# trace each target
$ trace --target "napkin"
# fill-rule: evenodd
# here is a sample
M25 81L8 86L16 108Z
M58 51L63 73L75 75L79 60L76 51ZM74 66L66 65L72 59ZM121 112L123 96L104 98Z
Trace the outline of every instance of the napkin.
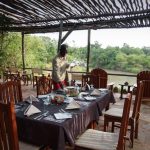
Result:
M90 95L97 96L101 95L100 94L100 91L98 89L94 89L91 93Z
M80 107L80 105L74 100L72 100L65 109L79 109Z
M27 97L24 101L25 101L31 104L33 100L34 101L38 101L39 103L39 101L35 96L31 95Z
M72 114L68 113L55 113L54 115L56 119L65 119L72 118Z
M31 103L26 110L25 109L24 115L28 117L34 114L42 112L37 108L33 105Z

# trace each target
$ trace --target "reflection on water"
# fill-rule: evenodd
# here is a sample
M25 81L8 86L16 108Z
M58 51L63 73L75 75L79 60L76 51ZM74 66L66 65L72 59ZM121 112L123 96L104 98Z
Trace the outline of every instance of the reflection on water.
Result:
M110 75L108 75L108 83L114 82L115 83L114 86L120 87L119 84L123 84L123 83L127 82L131 85L137 84L136 83L136 77L125 76ZM111 70L107 70L105 71L109 74L123 74L130 75L134 75L136 76L136 74L126 72L116 71ZM72 75L71 73L69 77L70 79L73 78L75 80L81 80L82 76L82 74L80 73L72 73Z
M122 84L126 82L127 82L131 85L137 84L136 83L136 77L120 76L115 76L109 75L108 78L108 83L112 82L116 83L113 85L118 87L120 85L118 84Z
M119 87L119 84L123 84L123 83L127 82L131 85L137 84L136 83L136 77L124 76L117 76L113 75L108 75L108 83L113 82L115 83L114 87L115 86ZM106 70L108 74L110 73L111 74L120 74L133 75L137 75L135 74L126 72L116 71L110 70Z

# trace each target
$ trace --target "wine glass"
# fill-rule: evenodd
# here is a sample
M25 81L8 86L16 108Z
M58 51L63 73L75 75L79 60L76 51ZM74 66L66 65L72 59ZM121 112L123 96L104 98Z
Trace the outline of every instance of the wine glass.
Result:
M47 111L46 110L46 106L50 104L50 99L48 95L44 100L43 98L43 112Z
M92 90L94 90L94 85L92 83L90 86L91 91Z

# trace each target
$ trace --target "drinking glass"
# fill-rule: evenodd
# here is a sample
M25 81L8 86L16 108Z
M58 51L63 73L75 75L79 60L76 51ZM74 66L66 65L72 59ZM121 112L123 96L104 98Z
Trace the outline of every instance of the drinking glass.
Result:
M48 95L44 100L43 98L43 112L47 111L46 110L46 106L50 104L50 99Z

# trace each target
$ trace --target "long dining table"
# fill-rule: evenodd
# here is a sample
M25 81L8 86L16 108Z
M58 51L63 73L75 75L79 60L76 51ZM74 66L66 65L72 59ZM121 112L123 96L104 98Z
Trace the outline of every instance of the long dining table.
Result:
M104 92L103 92L98 96L96 96L95 100L90 101L84 100L86 99L75 98L76 102L81 105L79 109L66 110L65 108L67 107L68 103L63 103L60 105L53 104L45 105L44 104L42 100L37 101L33 101L32 104L33 105L39 109L43 114L43 108L45 112L46 111L47 111L47 115L42 117L41 119L35 119L38 114L30 115L32 116L26 117L24 114L24 108L28 106L29 104L25 102L22 102L21 109L16 112L17 128L18 128L19 140L29 143L41 146L42 145L48 145L54 150L65 150L65 146L67 142L70 146L74 146L75 140L77 136L84 132L88 127L90 123L99 121L99 116L102 115L102 111L110 104L108 103L115 103L115 100L112 92L108 90ZM66 119L56 119L54 115L55 113L59 113L59 112L63 113L61 110L70 114L71 114L72 118Z

